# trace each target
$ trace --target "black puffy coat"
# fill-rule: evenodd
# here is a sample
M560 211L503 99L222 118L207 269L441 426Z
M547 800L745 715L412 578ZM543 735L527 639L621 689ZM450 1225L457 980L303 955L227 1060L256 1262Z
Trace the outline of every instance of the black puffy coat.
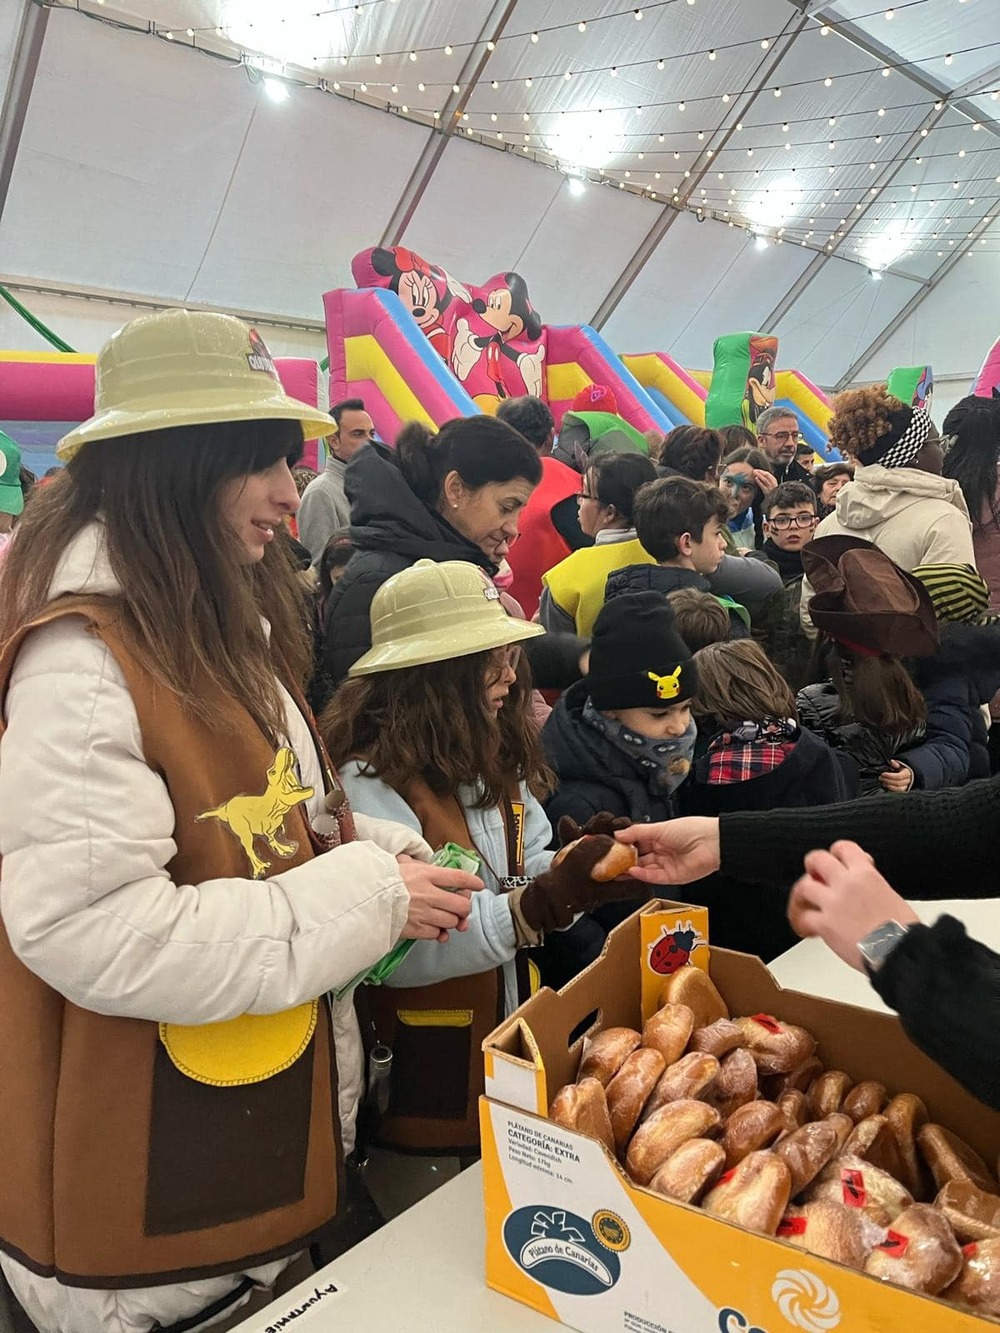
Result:
M345 491L351 506L350 537L356 549L339 583L333 589L327 604L323 664L334 688L371 645L370 610L375 591L393 575L424 558L436 561L463 560L479 565L492 577L498 570L481 549L459 533L438 512L427 507L410 488L392 453L383 449L365 445L352 459L345 472Z

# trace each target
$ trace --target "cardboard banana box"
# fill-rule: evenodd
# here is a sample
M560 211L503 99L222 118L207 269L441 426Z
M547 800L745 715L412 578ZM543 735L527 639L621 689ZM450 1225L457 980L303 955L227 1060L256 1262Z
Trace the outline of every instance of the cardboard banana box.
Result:
M556 1091L577 1076L583 1023L592 1031L613 1026L639 1027L653 1011L665 976L682 964L707 969L734 1016L768 1014L809 1029L825 1067L883 1082L891 1093L914 1092L924 1099L932 1119L963 1137L993 1167L1000 1144L1000 1116L984 1107L909 1043L896 1018L780 988L757 957L708 948L706 910L656 901L614 930L600 959L559 993L542 989L493 1032L484 1044L486 1093L481 1105L488 1285L581 1333L906 1333L980 1333L997 1323L810 1254L782 1240L753 1233L635 1186L600 1143L547 1120L547 1109Z

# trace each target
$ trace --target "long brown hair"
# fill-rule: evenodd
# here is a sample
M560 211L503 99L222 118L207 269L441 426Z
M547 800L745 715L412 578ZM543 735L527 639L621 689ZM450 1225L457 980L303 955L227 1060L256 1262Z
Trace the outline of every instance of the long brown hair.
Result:
M839 696L842 710L852 719L884 731L895 737L906 737L927 720L926 702L901 660L897 657L856 654L844 646L834 644L829 657L830 676Z
M729 719L760 723L766 718L797 718L794 696L789 686L760 647L750 639L709 643L694 655L698 673L698 690L693 710L697 716L710 716L722 721Z
M488 713L484 693L497 672L489 650L438 662L348 679L337 691L320 720L320 728L335 766L353 759L363 762L362 773L376 777L398 792L413 780L423 779L437 796L454 796L462 784L481 788L474 808L489 809L498 804L511 780L525 781L535 797L543 798L555 787L554 778L543 759L536 726L530 717L531 679L525 656L520 653L516 680L497 718Z
M88 525L100 521L108 560L122 593L110 599L120 612L123 633L141 665L160 683L180 696L186 708L209 726L219 726L211 695L219 690L243 703L271 740L278 743L287 726L275 674L279 652L297 683L305 680L311 663L303 597L283 535L277 532L260 563L246 565L236 538L220 519L219 496L223 483L267 469L282 458L296 463L302 451L301 427L295 422L270 420L172 428L86 444L59 475L33 497L6 556L0 587L0 642L5 642L46 607L53 578L67 545ZM260 618L271 623L270 643Z

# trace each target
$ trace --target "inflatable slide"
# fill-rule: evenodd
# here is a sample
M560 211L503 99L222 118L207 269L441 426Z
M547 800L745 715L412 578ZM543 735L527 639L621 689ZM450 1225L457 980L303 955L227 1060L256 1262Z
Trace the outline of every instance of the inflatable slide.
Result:
M337 289L324 295L329 357L331 403L352 396L363 397L382 439L392 440L404 420L417 419L433 425L477 410L493 414L504 399L530 393L547 401L558 424L578 392L592 383L607 384L614 392L620 415L638 430L668 431L676 422L623 365L604 340L589 326L547 326L533 307L524 278L512 271L495 274L479 287L465 285L440 267L402 247L375 247L357 254L351 266L358 289Z
M38 476L57 464L55 446L60 438L93 413L95 386L95 356L79 353L0 351L0 428L10 435L22 449L24 465ZM274 358L278 375L288 393L310 404L319 404L319 368L315 361L304 358ZM317 467L317 441L309 441L302 460L308 466Z

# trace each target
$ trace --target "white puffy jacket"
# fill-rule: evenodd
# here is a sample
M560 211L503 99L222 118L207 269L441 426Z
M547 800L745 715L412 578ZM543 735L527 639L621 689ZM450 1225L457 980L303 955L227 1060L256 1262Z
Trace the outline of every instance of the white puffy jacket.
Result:
M359 840L262 882L235 878L198 885L174 884L165 869L176 853L173 809L164 782L145 764L135 708L121 672L103 641L87 632L81 618L65 618L30 634L17 657L6 701L7 730L0 742L0 911L13 948L24 964L74 1003L99 1013L192 1025L284 1010L340 987L394 946L406 919L409 898L394 858L401 851L428 860L428 844L398 824L358 816ZM40 1277L4 1255L0 1263L16 1295L42 1333L139 1333L193 1316L237 1285L243 1274L142 1289L103 1291L71 1287ZM114 594L118 587L106 556L101 525L93 524L70 543L56 572L50 593ZM351 1150L362 1077L361 1042L350 1000L332 1007L339 1080L339 1104L345 1151ZM322 771L306 722L286 693L287 740L298 757L302 781L318 793L307 806L312 819L321 813ZM289 1261L284 1259L249 1274L268 1287Z
M949 563L975 565L971 524L966 503L958 482L913 468L888 468L877 464L857 467L852 481L838 492L835 511L822 520L813 535L817 538L836 535L849 535L871 542L907 572L921 565ZM800 608L801 620L809 635L816 634L808 613L808 601L814 594L808 580L803 578Z

